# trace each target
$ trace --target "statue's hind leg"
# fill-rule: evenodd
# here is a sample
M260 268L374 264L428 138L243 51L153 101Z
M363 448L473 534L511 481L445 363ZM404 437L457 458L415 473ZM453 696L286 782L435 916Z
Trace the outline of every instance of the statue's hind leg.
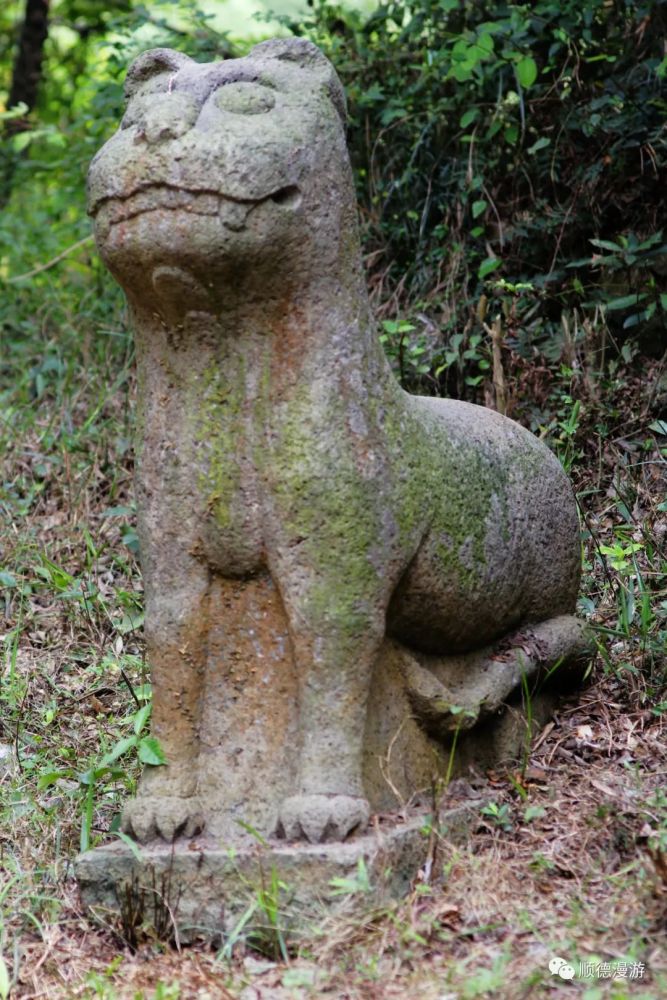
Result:
M454 731L470 729L482 718L496 712L522 684L524 677L532 686L555 678L562 687L580 677L591 654L592 640L584 624L573 615L563 615L537 623L526 624L493 644L467 654L441 657L427 654L413 654L405 669L406 690L415 715L432 736L443 738Z

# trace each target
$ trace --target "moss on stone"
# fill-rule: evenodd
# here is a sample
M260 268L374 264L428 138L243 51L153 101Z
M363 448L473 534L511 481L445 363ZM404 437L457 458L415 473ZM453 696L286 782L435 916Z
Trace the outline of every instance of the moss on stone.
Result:
M211 513L220 529L227 530L233 527L233 504L237 501L241 478L241 470L239 460L240 440L243 434L242 417L245 379L244 360L240 356L235 370L228 362L224 365L212 361L196 378L191 378L187 390L187 413L191 415L194 434L194 447L198 457L196 461L200 488L206 499L206 508Z
M305 592L305 605L313 621L333 622L350 635L366 628L381 581L369 555L382 533L381 513L374 484L365 480L356 467L354 450L345 438L324 435L324 427L313 421L314 408L310 387L305 387L289 405L282 417L270 461L272 487L282 520L294 545L299 545L299 559L312 578ZM336 416L328 408L323 424L329 428L331 419L342 425L342 415L338 406Z

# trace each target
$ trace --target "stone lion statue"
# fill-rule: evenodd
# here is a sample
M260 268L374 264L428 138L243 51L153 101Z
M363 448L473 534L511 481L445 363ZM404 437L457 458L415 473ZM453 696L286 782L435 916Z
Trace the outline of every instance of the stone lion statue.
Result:
M135 330L138 379L137 506L145 594L147 654L153 680L153 729L165 750L167 766L148 768L122 822L139 840L225 830L225 817L255 820L262 835L311 840L342 839L366 826L370 808L363 763L370 705L392 655L403 664L386 704L404 698L412 724L434 741L495 711L522 680L580 657L586 644L574 611L580 572L578 519L570 485L557 459L529 431L491 410L461 402L407 395L396 383L376 335L362 269L352 177L346 146L344 91L330 63L311 42L290 38L261 43L243 58L202 65L174 51L159 48L139 55L126 76L127 109L119 129L93 159L89 177L89 207L101 256L127 296Z

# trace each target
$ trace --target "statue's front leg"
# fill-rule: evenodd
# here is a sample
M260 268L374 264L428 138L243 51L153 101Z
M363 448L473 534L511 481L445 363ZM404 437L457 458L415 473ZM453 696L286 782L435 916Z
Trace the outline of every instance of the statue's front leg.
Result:
M199 722L207 651L208 619L208 570L194 561L186 567L173 560L168 577L166 566L157 586L148 585L146 601L146 634L147 660L150 667L153 696L151 732L158 740L166 758L166 765L145 766L136 798L127 804L123 812L122 828L142 842L158 837L170 840L179 835L192 836L202 829L204 821L198 795Z
M369 806L364 793L361 775L362 749L371 672L383 637L383 623L367 621L361 631L350 634L348 622L341 622L338 629L331 620L316 622L294 621L288 610L299 685L300 758L296 793L282 803L277 833L289 839L306 839L313 843L325 840L341 840L350 834L364 829L369 819Z

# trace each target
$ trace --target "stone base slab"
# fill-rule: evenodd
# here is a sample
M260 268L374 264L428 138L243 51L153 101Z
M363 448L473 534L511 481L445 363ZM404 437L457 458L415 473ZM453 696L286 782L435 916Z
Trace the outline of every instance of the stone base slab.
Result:
M91 916L117 929L128 940L147 932L163 939L185 942L201 939L221 943L235 936L283 937L293 942L316 936L326 918L358 904L367 910L404 897L432 852L432 840L424 829L431 816L423 812L400 822L379 821L371 831L348 842L293 846L276 840L253 848L225 849L211 837L142 846L116 841L79 855L74 865L83 904ZM437 829L448 842L464 843L479 813L483 800L473 798L442 812Z

